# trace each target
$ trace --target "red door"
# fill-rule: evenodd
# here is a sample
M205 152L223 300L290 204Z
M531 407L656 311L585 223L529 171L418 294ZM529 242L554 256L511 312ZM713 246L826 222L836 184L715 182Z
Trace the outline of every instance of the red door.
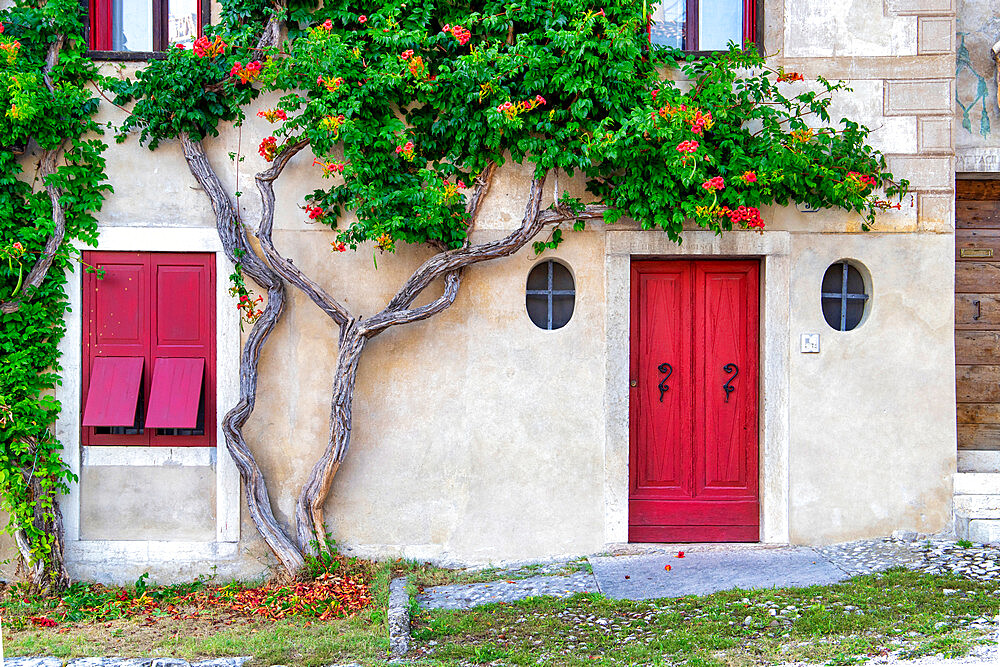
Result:
M630 385L630 462L629 540L635 542L753 541L759 540L758 451L758 261L701 261L645 261L632 263Z

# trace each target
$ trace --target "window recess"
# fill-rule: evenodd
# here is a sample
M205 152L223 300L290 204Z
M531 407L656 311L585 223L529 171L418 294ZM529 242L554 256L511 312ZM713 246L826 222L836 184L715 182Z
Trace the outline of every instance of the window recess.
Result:
M693 52L704 51L726 50L730 41L743 46L761 43L758 34L758 13L757 0L663 0L651 6L649 34L651 43L656 46L665 46Z
M88 43L92 51L113 59L146 59L177 44L181 44L190 47L209 21L207 0L86 0L84 6L89 15L88 28L89 32Z

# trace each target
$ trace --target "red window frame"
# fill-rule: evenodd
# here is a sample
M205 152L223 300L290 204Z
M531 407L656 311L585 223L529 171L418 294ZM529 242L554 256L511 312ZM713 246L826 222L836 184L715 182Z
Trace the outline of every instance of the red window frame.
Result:
M112 18L112 0L85 0L88 13L88 46L91 51L146 56L153 52L160 52L169 49L169 0L151 0L153 29L152 40L152 52L113 51ZM197 35L201 35L208 22L207 11L210 4L204 0L197 0L196 14L198 22Z
M761 48L762 36L757 20L761 13L758 7L762 0L742 0L743 9L742 32L742 46L746 47L752 43ZM684 41L686 48L682 49L686 52L701 53L709 53L700 49L697 19L686 21L685 28ZM685 12L687 17L698 17L699 0L685 0ZM648 36L651 44L652 20L647 26Z
M91 386L94 359L98 357L142 357L143 365L136 422L144 430L134 434L114 434L98 431L99 427L81 426L82 445L216 446L216 294L215 254L209 253L170 253L89 251L83 253L84 264L106 270L104 279L92 273L84 273L82 302L83 336L81 411L87 403ZM154 393L153 380L158 363L179 359L204 359L202 374L203 435L167 435L145 425L154 395L171 396L176 387L164 392L161 386ZM160 414L191 414L189 409L174 410L171 406L157 406ZM190 404L191 396L179 396L178 400ZM182 381L178 386L183 391L190 391ZM113 332L101 336L110 326Z

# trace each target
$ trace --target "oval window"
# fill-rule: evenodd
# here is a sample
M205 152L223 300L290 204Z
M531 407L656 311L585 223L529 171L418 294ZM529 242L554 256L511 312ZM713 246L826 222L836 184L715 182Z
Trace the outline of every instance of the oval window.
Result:
M853 330L861 323L870 298L864 278L860 270L848 260L842 260L831 265L827 270L822 281L821 296L822 310L827 323L833 328L839 331Z
M565 265L555 260L548 260L535 265L528 274L526 290L526 310L532 322L541 329L552 330L561 328L568 323L573 314L575 302L575 288L573 276Z

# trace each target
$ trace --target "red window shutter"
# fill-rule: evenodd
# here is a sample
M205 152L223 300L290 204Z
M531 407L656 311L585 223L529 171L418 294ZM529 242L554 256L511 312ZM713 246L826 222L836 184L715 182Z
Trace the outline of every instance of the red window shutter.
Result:
M140 433L110 433L104 428L108 424L87 424L82 430L82 444L95 445L214 446L216 441L215 255L210 253L139 253L90 251L83 253L83 262L105 271L102 279L89 272L83 278L83 332L82 395L89 400L92 384L99 379L93 372L95 359L102 357L127 357L144 359L138 393ZM181 376L177 382L199 385L197 389L178 394L169 379L174 371L169 366L161 371L159 360L179 359L181 368L197 364L199 379L186 381ZM160 425L183 417L184 424L190 424L191 401L198 426ZM175 434L157 429L197 430L203 424L204 435ZM163 374L164 390L157 381L157 397L153 396L154 375ZM117 380L111 380L111 394L122 393ZM147 406L162 411L146 420ZM203 406L197 403L203 392Z
M88 6L90 31L89 48L96 50L108 51L113 49L112 32L112 0L89 0Z
M144 359L140 357L98 357L93 360L82 425L90 427L105 426L132 426L135 421L139 391L142 381Z
M174 375L175 369L183 367L203 369L204 378L199 377L197 387L189 386L186 394L166 393L162 401L154 394L159 391L155 376L150 395L150 414L146 424L150 432L150 444L156 446L210 446L215 444L215 274L215 256L211 254L155 253L151 255L151 276L152 304L150 323L150 359L155 361L154 376L166 361L162 382L182 382L181 378ZM197 413L202 387L204 387L204 419L205 435L199 436L158 434L154 428L194 428L194 422L189 418L184 426L172 423L164 426L166 421L176 421L182 411L186 416ZM170 392L179 391L176 386Z
M756 0L743 0L743 46L745 47L751 44L756 44L757 40L757 4ZM759 48L763 45L757 45Z
M171 428L192 429L196 427L199 403L202 397L204 362L203 358L159 358L155 360L149 406L145 424L146 428Z
M139 253L90 251L83 254L84 263L103 270L103 278L91 273L85 273L83 279L83 329L84 359L82 365L82 395L89 400L91 393L92 375L95 359L102 357L127 357L144 359L143 370L151 369L148 356L150 295L149 264L148 254ZM97 431L87 424L82 433L82 444L137 445L148 445L148 434L113 435ZM148 372L142 372L139 396L149 396ZM111 393L120 391L116 386ZM140 412L145 406L139 404Z

